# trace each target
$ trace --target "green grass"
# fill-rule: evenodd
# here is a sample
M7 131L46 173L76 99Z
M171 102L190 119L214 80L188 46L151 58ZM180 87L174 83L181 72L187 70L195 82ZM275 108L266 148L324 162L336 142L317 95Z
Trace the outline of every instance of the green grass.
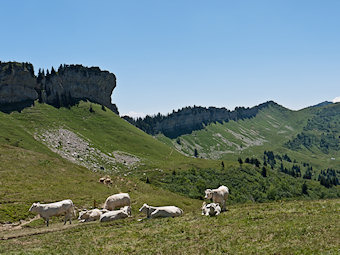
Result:
M310 130L311 122L315 125L311 128L324 128L333 129L333 132L337 138L339 132L338 128L339 122L337 119L339 105L335 104L320 108L308 108L298 111L292 111L278 105L270 106L260 111L254 118L250 119L211 124L207 126L202 130L196 131L188 135L184 135L172 140L161 135L156 137L169 146L173 146L187 155L194 155L194 149L197 148L199 157L219 159L222 160L235 160L239 157L245 158L255 156L261 157L266 149L281 154L287 153L294 159L298 161L311 163L315 168L322 169L330 167L339 168L340 164L340 151L332 151L328 154L325 154L316 147L313 150L303 147L298 150L291 150L285 145L288 141L293 139L307 127L307 123ZM317 136L321 136L322 131L309 131ZM320 124L320 111L323 115L323 119L324 123ZM330 159L335 157L335 160Z
M13 238L0 241L0 253L11 254L99 254L107 253L112 254L339 254L340 244L339 232L340 210L340 200L323 200L321 201L303 201L281 202L258 204L247 204L229 205L228 211L215 218L201 216L197 206L193 205L191 210L186 210L184 216L176 218L146 220L139 222L135 220L143 215L135 215L131 218L114 222L104 223L95 222L87 224L78 224L63 226L59 222L49 228L43 226L2 233L3 238Z
M224 184L229 186L232 192L230 200L234 202L257 201L263 201L287 198L308 198L333 197L337 194L339 189L334 188L327 190L312 181L306 181L311 190L308 197L301 196L301 186L304 180L295 180L282 174L277 174L274 170L266 179L262 177L258 169L252 167L239 170L237 164L225 161L225 171L220 171L222 161L207 160L198 158L186 157L178 152L172 147L144 133L110 111L103 111L100 105L83 102L69 109L65 108L58 109L45 104L37 104L33 107L27 108L21 113L0 114L0 222L13 222L31 217L27 210L34 201L51 202L64 199L71 198L78 207L91 207L95 201L99 204L103 203L106 197L116 192L128 192L143 200L147 201L149 192L157 192L153 202L171 202L175 198L190 204L194 200L186 199L169 191L188 197L195 198L201 197L205 188ZM93 147L99 149L106 154L118 150L135 155L141 159L141 164L134 170L124 168L115 178L114 185L110 189L96 182L103 173L94 173L83 167L71 163L50 150L44 145L33 137L36 132L42 132L62 127L70 130L89 141ZM214 124L211 128L223 128L225 124L240 125L258 122L258 130L262 122L253 118L239 123ZM261 112L263 119L267 115L277 116L277 109L273 107L266 112ZM177 179L172 178L172 171L178 172ZM134 171L130 176L123 177L127 171ZM147 176L151 181L152 185L145 184ZM193 169L199 173L195 176L190 173ZM279 113L285 115L294 114L291 112ZM89 112L91 104L95 113ZM165 200L161 194L167 194Z
M338 254L340 247L339 234L339 215L340 200L274 202L270 203L248 203L252 200L261 202L274 199L316 199L323 193L325 198L331 197L338 192L338 188L326 189L313 181L307 181L309 196L301 195L301 181L268 169L268 178L263 178L259 170L250 165L240 168L238 163L224 160L225 170L221 168L221 160L208 160L184 156L171 146L172 142L164 138L162 142L142 132L110 111L103 111L99 105L82 102L75 107L58 109L41 103L26 109L21 113L0 114L0 223L16 222L34 217L27 211L32 203L37 201L47 203L70 198L78 208L92 208L95 202L99 208L108 196L120 192L128 192L132 200L132 218L104 224L98 223L63 225L61 217L53 217L49 229L41 219L35 220L22 228L5 230L0 224L0 254L7 254L209 254ZM117 150L132 154L141 159L141 163L131 175L124 176L125 172L133 170L122 167L122 172L111 174L113 186L105 186L97 181L104 173L91 171L81 166L73 164L47 148L44 144L34 139L34 134L61 127L70 130L90 142L91 146L107 154ZM228 204L229 211L216 218L201 217L200 212L202 200L196 199L203 195L203 189L213 187L224 184L230 187L231 192ZM137 221L142 215L137 211L144 202L155 206L166 205L177 205L185 211L184 217ZM260 129L269 112L262 112L263 120L252 119L236 123L216 124L209 126L210 130L203 132L221 132L225 124L238 131L247 127L264 132L269 128L268 123ZM295 120L291 124L294 129L293 135L299 131L300 124ZM204 141L211 146L214 142L207 136ZM146 177L150 178L151 184L145 184ZM94 110L94 114L89 111L90 104ZM272 108L270 114L274 115L276 109ZM282 117L275 116L281 120L291 117ZM188 139L191 144L198 142ZM197 140L201 134L195 133Z
M124 177L112 176L113 180L113 186L106 186L98 182L102 173L94 173L83 167L71 163L66 160L16 147L5 145L0 146L0 157L1 161L0 170L0 223L9 222L14 222L32 217L28 210L32 203L39 201L43 203L47 203L67 199L72 199L75 205L79 208L89 208L93 206L95 200L98 206L102 205L108 196L120 192L128 192L133 196L132 205L133 210L137 210L141 206L143 202L147 202L157 204L169 203L174 200L178 202L178 205L185 208L193 203L197 203L195 200L189 199L144 183L132 178L128 179ZM150 193L156 193L159 195L148 197Z
M47 129L53 129L63 127L84 137L90 141L92 146L99 149L105 153L110 153L117 150L127 152L140 157L143 161L145 169L158 167L159 168L188 168L194 166L212 166L216 164L214 161L187 158L170 147L139 130L109 110L103 111L100 105L82 102L78 105L70 108L62 108L58 109L45 104L37 104L33 107L27 108L21 113L4 114L0 112L0 143L10 144L39 152L46 152L46 147L33 139L32 135L36 132L42 132ZM89 109L91 105L95 112L91 113Z

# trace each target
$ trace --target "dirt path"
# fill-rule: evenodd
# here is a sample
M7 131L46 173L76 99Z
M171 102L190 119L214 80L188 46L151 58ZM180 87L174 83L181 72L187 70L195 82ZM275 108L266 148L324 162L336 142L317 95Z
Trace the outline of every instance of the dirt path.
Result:
M21 228L35 220L39 219L40 218L39 215L38 215L33 218L28 220L22 220L18 222L7 224L0 224L0 233L4 231L13 230L21 229Z
M22 228L24 225L16 226L7 229L0 232L0 240L6 240L13 239L30 236L38 235L55 232L64 231L71 228L79 227L81 225L77 223L73 224L62 225L64 224L62 223L57 223L52 226L48 227L32 228ZM25 225L26 225L30 223L25 221Z

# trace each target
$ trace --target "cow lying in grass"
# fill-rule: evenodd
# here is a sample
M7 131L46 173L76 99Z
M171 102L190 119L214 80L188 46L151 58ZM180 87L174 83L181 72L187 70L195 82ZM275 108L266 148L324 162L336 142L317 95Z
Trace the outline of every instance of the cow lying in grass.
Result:
M221 208L218 203L213 203L207 204L204 202L203 201L202 210L202 215L209 216L216 216L220 214L221 212Z
M87 222L99 220L102 214L108 212L108 210L104 209L95 209L89 210L85 209L79 212L79 216L78 218L79 222Z
M138 210L141 212L146 213L147 217L148 218L167 217L177 217L182 215L183 214L183 210L175 206L169 206L155 207L145 204Z
M75 215L74 209L74 205L72 201L73 200L67 199L69 200L58 201L60 202L51 203L47 204L33 203L29 210L30 212L38 214L46 221L47 226L49 226L49 218L53 216L58 216L64 214L65 214L64 226L66 223L68 219L71 225L71 221L72 215Z
M224 187L223 185L216 189L206 189L205 192L205 199L213 199L211 200L215 203L219 203L221 206L221 212L226 211L226 202L229 194L229 190L225 185Z
M131 208L130 206L126 206L118 210L112 211L108 211L102 214L101 214L100 218L100 222L104 222L116 220L121 219L123 219L131 216Z

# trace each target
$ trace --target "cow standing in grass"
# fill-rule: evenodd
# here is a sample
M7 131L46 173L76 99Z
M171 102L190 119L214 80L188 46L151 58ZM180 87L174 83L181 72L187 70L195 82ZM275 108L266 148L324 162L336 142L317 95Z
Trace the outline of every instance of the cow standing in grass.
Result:
M72 200L68 199L69 200L58 201L60 202L51 203L47 204L33 203L29 210L30 212L38 214L46 221L47 227L49 224L49 218L53 216L58 216L64 214L65 214L64 226L66 223L68 219L71 225L71 221L72 215L75 215L74 206Z
M228 198L229 193L229 189L225 186L224 187L223 185L216 189L206 189L205 192L205 199L213 199L211 200L215 203L219 203L221 206L221 212L226 211L226 202Z

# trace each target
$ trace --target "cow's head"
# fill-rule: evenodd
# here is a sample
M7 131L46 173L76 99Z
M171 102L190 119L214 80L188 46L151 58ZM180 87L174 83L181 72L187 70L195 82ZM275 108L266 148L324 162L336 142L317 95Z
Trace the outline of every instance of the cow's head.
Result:
M84 220L88 218L89 216L88 210L86 209L81 210L83 211L79 211L79 215L78 220Z
M205 197L203 198L207 199L211 199L212 197L212 190L210 189L206 189L205 192Z
M39 201L38 203L33 203L29 210L29 212L35 212L39 205L40 205Z
M131 207L129 206L125 206L122 208L120 209L129 216L131 216Z
M142 212L147 213L150 207L150 206L146 204L142 204L144 205L139 209L139 212Z

